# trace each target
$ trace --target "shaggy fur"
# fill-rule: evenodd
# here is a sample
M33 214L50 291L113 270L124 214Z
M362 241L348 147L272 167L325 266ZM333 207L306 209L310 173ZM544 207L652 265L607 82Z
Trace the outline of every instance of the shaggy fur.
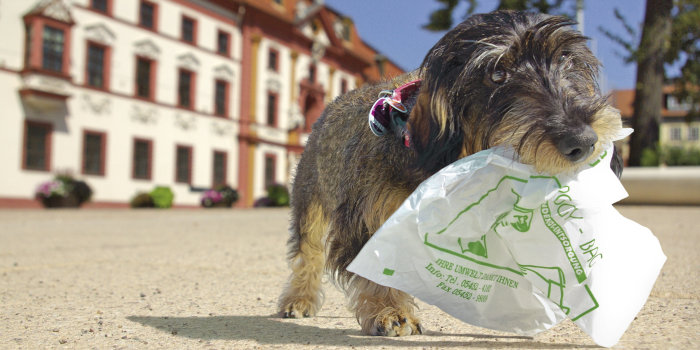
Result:
M414 305L412 297L400 291L379 285L348 272L346 268L370 237L420 183L438 170L460 158L497 145L509 145L518 151L521 161L532 165L539 171L553 173L571 171L598 153L602 143L612 140L621 127L620 115L607 104L601 95L596 81L599 62L585 45L586 38L571 28L572 23L567 18L506 11L473 16L449 32L430 50L419 70L381 84L365 86L341 96L328 106L313 129L298 167L292 195L292 216L289 258L293 274L279 301L280 312L286 317L303 317L316 315L322 303L321 275L328 271L345 291L364 333L375 335L406 335L422 333L418 319L413 314ZM407 148L399 134L374 136L367 125L367 113L382 90L390 90L415 79L423 79L418 96L409 103L408 128L412 144ZM619 174L621 166L619 159L612 164Z

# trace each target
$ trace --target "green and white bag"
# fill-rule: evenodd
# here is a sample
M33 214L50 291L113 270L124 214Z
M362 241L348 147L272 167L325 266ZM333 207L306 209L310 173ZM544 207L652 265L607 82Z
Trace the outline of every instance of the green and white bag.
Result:
M611 145L599 158L574 174L553 176L537 174L531 166L516 162L512 151L501 148L485 150L449 165L421 184L414 192L365 245L348 270L380 284L404 291L470 324L492 329L531 335L550 328L566 318L571 319L598 344L609 347L616 343L644 304L666 259L656 238L648 229L620 215L611 205L626 197L627 193L609 166L612 150Z

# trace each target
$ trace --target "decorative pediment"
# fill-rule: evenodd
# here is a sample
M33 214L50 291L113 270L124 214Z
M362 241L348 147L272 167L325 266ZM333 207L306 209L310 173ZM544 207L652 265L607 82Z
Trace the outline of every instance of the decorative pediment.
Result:
M114 33L105 25L101 23L97 23L99 24L90 25L85 28L85 35L87 39L106 45L111 46L114 42L116 37Z
M314 15L323 8L323 1L319 0L315 0L310 3L303 1L298 1L296 5L295 12L295 20L296 24L303 22L307 20Z
M62 0L40 0L25 16L37 15L46 17L65 23L71 24L71 25L75 23L68 7Z
M89 94L82 94L82 109L88 111L94 115L110 114L111 108L111 103L109 98L105 97L99 97L95 95Z
M214 68L214 75L216 79L231 81L233 80L235 75L232 69L226 65L221 65Z
M185 115L178 113L177 113L175 117L175 125L183 130L187 131L188 130L194 130L196 127L197 118L193 115Z
M229 123L222 123L217 121L213 121L211 124L211 130L213 134L220 136L232 135L233 133L233 126Z
M153 59L157 59L160 53L160 50L156 44L153 41L146 39L135 43L135 53L140 56L144 56Z
M157 111L154 108L146 107L143 108L136 105L132 105L131 118L133 121L138 122L145 124L156 124L158 119Z
M187 53L177 57L177 66L185 68L189 70L196 70L198 69L200 65L200 61L191 53Z

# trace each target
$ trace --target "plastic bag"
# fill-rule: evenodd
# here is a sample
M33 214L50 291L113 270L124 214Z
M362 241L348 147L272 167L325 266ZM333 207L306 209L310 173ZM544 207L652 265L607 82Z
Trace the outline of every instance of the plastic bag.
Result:
M568 317L590 336L597 344L608 347L616 343L644 304L666 259L656 238L648 229L620 215L611 205L628 195L609 166L612 150L611 144L599 159L573 174L552 176L537 174L532 167L515 161L512 151L501 148L485 150L449 165L421 184L365 245L348 270L380 284L404 291L440 308L458 319L477 326L529 335L548 329Z

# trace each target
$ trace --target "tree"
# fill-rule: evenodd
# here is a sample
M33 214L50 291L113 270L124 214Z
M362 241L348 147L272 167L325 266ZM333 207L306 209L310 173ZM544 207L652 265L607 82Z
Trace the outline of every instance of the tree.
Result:
M685 60L682 64L680 76L673 79L676 83L675 96L681 101L689 102L692 107L688 117L698 116L697 105L700 100L700 95L698 78L700 74L698 39L700 35L700 0L647 0L641 39L637 45L634 39L626 40L621 36L600 28L605 35L623 47L628 54L622 56L627 63L637 63L637 79L635 87L634 115L631 123L635 131L630 140L630 155L627 163L632 166L641 166L641 156L644 150L656 148L659 138L659 130L663 100L662 87L666 83L664 65ZM624 16L616 9L615 14L625 27L628 37L637 38L636 30L628 24Z
M515 10L533 10L544 13L556 13L571 16L561 9L565 3L570 3L574 0L500 0L497 9L500 10L506 9ZM454 11L460 0L435 0L443 5L440 9L436 10L429 15L429 22L422 28L432 31L442 31L450 29L453 24L452 18ZM478 3L477 0L464 0L468 5L465 17L471 15L474 11Z
M700 117L700 40L700 0L676 0L673 12L673 20L671 28L670 43L665 60L668 63L683 61L680 70L680 76L674 79L676 87L674 94L677 99L689 103L690 109L687 117L688 121Z
M637 62L637 73L635 90L634 111L632 122L632 126L635 130L630 139L630 154L628 160L628 166L640 166L642 153L644 149L655 147L659 139L659 128L661 120L661 112L663 104L664 64L669 44L669 36L671 32L671 18L672 0L647 0L641 40L636 54Z

